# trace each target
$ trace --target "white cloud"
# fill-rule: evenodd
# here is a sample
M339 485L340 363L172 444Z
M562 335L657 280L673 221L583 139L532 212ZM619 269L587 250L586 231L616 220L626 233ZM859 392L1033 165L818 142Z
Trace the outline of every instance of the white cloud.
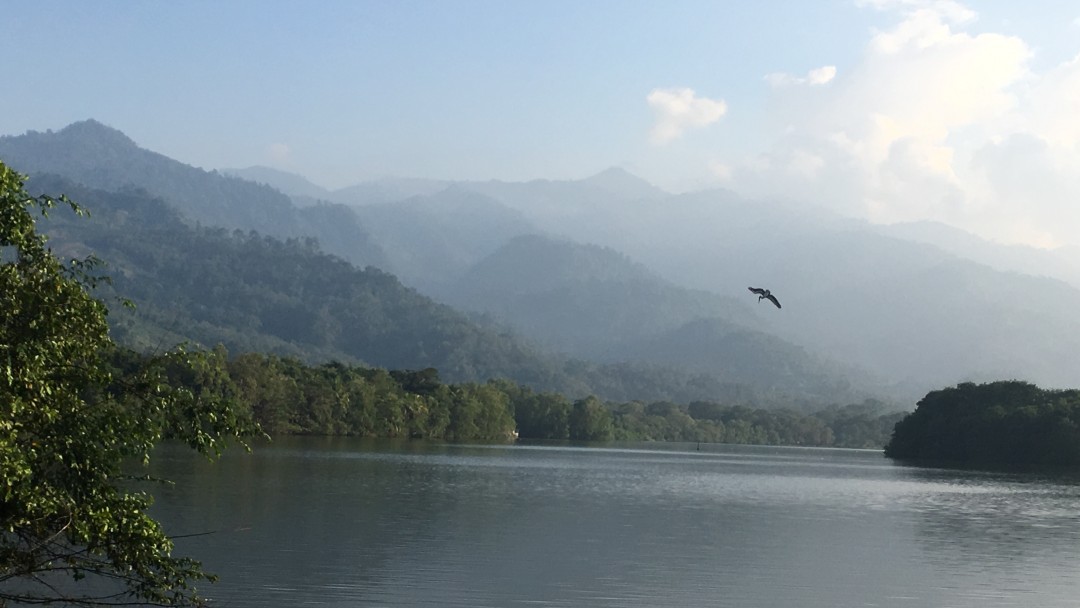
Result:
M808 151L799 149L800 150L794 150L787 166L787 170L791 173L804 178L814 178L821 172L825 165L824 159L816 154Z
M1002 241L1049 245L1080 240L1080 131L1080 45L1075 59L1047 70L1034 71L1032 47L1024 40L985 28L974 12L959 3L922 0L868 0L861 4L895 14L894 25L870 33L861 58L845 71L843 80L822 71L818 77L831 83L829 87L775 86L774 132L784 134L764 151L742 160L726 159L731 187L751 195L779 195L821 203L878 221L933 219L950 223ZM766 77L774 85L811 84L813 71L802 77L779 74Z
M708 169L714 178L721 181L727 181L733 178L733 169L729 164L716 160L715 160L708 163Z
M290 146L284 143L273 143L268 148L266 152L271 161L279 163L284 163L290 160L291 152Z
M693 90L688 88L669 88L667 89L655 89L647 95L647 102L656 114L656 121L650 133L650 138L653 143L661 145L668 143L682 136L685 131L691 128L701 128L717 121L727 112L727 104L722 100L714 100L697 96Z
M952 0L855 0L856 6L873 8L882 11L898 11L910 14L920 11L931 11L940 15L952 22L958 24L974 20L978 16L975 12L959 2Z
M817 68L810 71L807 76L808 83L812 85L821 85L826 84L835 78L837 70L835 66L828 65Z
M1063 149L1076 148L1080 143L1080 53L1071 60L1041 75L1033 82L1028 95L1030 110L1024 118L1025 128L1050 143Z
M799 85L807 84L813 86L818 86L826 84L834 79L837 72L837 67L830 65L820 67L810 70L805 77L797 77L790 74L781 72L771 73L765 76L765 80L772 86L777 87Z

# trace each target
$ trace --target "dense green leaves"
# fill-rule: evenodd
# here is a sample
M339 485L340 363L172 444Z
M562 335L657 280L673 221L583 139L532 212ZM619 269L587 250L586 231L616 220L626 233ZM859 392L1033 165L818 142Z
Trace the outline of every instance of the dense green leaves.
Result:
M896 424L892 438L886 447L886 456L900 459L996 465L1080 465L1080 390L1047 390L1019 380L984 384L963 383L954 387L930 392L919 402L916 410Z
M151 501L147 493L134 490L122 467L127 462L147 461L154 445L167 436L177 437L210 456L219 451L225 438L256 432L251 419L238 413L224 388L221 354L173 352L136 361L118 356L109 337L105 306L88 292L96 282L94 259L61 263L35 228L34 210L46 215L59 201L44 196L32 197L24 191L22 178L0 162L0 386L0 603L118 604L128 602L165 605L199 604L194 582L207 578L195 561L171 557L172 542L146 511ZM121 377L112 376L117 368L124 368Z
M770 410L698 400L688 406L666 401L611 403L592 396L573 401L558 393L540 392L504 379L481 383L443 384L434 368L392 371L337 363L309 366L297 360L248 352L232 359L227 365L228 375L215 390L233 394L251 410L270 435L291 434L346 435L372 437L440 439L462 441L499 441L511 438L588 441L685 441L788 445L862 447L881 448L900 413L886 413L884 405L876 402L830 407L810 415L787 409ZM213 355L224 358L220 348Z

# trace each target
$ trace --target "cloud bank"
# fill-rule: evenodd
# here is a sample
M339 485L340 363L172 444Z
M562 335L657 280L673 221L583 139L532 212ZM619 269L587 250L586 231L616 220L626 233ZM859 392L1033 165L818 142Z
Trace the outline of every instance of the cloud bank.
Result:
M669 88L665 89L655 89L648 94L646 101L653 109L657 119L650 133L650 139L654 144L663 145L681 137L687 129L704 127L717 121L727 112L727 104L722 100L714 100L696 96L694 90L687 88Z
M805 77L798 77L782 72L772 73L765 76L765 80L771 85L775 87L802 85L820 86L828 83L834 79L837 72L837 67L830 65L826 65L809 71Z
M290 160L291 154L291 147L287 144L278 142L269 145L266 151L266 156L273 162L281 164L285 163Z
M784 137L749 157L711 159L710 167L725 166L723 177L735 188L754 196L780 196L822 203L848 213L883 222L935 218L1002 241L1052 246L1068 242L1079 243L1080 227L1080 56L1039 74L1031 69L1033 49L1021 38L974 29L979 23L976 13L960 3L919 0L870 0L860 3L869 9L887 11L897 18L891 27L871 33L859 61L838 76L836 69L826 65L800 78L779 72L766 77L783 111L771 117ZM658 125L657 138L678 129Z

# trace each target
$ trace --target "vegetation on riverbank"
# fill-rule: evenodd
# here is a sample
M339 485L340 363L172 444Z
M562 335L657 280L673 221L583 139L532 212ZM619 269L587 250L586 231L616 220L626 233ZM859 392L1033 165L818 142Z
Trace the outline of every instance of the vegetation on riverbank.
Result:
M64 202L81 214L81 208L64 198L32 197L23 189L23 178L0 162L0 605L61 604L67 606L139 605L158 606L202 605L195 584L211 578L195 560L172 556L173 541L147 512L152 496L134 488L134 480L124 472L124 464L148 460L155 444L171 436L212 458L228 440L257 435L257 425L222 390L204 354L178 350L159 355L141 357L121 375L112 374L105 357L116 348L109 334L105 305L90 292L102 278L96 275L96 259L59 260L36 229L36 217Z
M891 439L885 447L886 456L902 460L1000 466L1024 466L1031 465L1072 466L1080 464L1080 390L1048 390L1022 381L1000 381L983 384L964 383L953 387L930 392L918 402L916 410L898 423Z
M270 436L289 434L337 435L483 441L513 438L595 441L612 440L710 442L757 444L881 448L902 412L885 412L885 406L875 402L830 407L811 414L781 409L761 409L698 400L685 405L668 402L605 402L595 397L572 400L558 393L538 392L504 379L482 383L443 384L436 370L389 370L332 363L312 366L287 357L249 353L230 358L223 347L208 354L216 387L247 408ZM112 358L118 372L139 367L140 354L117 350Z

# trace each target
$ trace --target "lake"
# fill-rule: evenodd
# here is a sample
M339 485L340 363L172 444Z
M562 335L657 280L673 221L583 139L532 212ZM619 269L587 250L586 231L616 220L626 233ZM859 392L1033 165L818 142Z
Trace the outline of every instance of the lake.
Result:
M234 607L298 606L643 607L1075 607L1080 596L1080 484L1073 478L900 467L874 451L703 445L586 448L530 446L477 446L319 438L283 438L247 454L235 449L215 464L174 445L157 452L153 472L177 483L159 491L154 511L171 535L205 534L177 540L177 554L198 557L222 581L201 587L219 605Z

